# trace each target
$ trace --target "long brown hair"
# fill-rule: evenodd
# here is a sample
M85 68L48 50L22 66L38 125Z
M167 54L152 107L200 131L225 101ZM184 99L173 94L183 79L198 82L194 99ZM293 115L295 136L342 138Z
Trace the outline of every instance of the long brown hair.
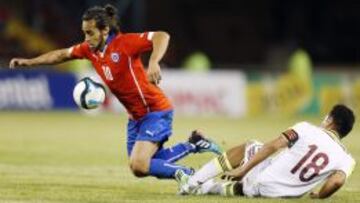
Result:
M91 20L95 20L96 24L96 27L101 30L105 29L108 26L110 28L110 32L117 33L120 31L120 30L117 19L118 18L117 13L117 8L110 4L108 4L103 7L97 6L92 7L85 11L82 17L82 20L85 21Z

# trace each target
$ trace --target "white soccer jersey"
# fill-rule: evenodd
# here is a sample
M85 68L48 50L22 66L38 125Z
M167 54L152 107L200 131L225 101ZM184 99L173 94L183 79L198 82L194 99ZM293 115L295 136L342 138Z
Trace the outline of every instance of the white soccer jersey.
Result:
M283 133L290 143L289 148L285 150L271 159L268 159L261 163L252 170L244 178L244 194L250 196L281 197L294 197L301 196L314 188L319 183L326 179L330 174L336 170L340 170L344 172L347 178L350 175L355 165L355 161L340 142L333 133L324 129L306 122L297 123L297 124L290 129Z

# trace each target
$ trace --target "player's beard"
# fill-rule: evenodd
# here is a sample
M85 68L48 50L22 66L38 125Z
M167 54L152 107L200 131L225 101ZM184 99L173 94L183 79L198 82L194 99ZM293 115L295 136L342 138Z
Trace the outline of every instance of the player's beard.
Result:
M104 35L102 34L100 34L99 39L99 43L97 47L96 46L96 51L101 50L99 51L103 51L105 44Z
M90 46L90 48L93 52L97 52L98 50L102 50L102 49L105 45L104 40L104 36L101 34L99 37L99 43L95 46Z

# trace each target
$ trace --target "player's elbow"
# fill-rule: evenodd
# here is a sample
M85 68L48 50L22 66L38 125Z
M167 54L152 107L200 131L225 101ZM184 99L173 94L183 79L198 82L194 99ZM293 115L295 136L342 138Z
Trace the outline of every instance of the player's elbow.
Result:
M346 180L346 176L344 172L340 171L336 171L329 179L330 182L333 187L334 188L338 189L343 186Z
M318 198L321 199L325 199L330 197L334 194L342 187L343 183L339 182L333 182L331 186L331 187L324 191L320 192Z
M344 180L338 179L334 180L332 182L333 187L337 189L341 188L344 184Z
M322 199L327 198L331 196L343 186L345 182L344 174L338 172L336 173L330 177L321 190L319 194L319 198Z

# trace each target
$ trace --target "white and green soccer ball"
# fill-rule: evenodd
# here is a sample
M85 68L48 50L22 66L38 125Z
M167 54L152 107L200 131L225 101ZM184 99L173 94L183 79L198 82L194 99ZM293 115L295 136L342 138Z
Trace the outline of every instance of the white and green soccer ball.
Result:
M90 78L86 77L82 79L75 85L73 92L73 97L75 102L80 108L85 109L93 109L97 108L102 104L104 103L106 97L106 93L105 88L102 84L96 82Z

